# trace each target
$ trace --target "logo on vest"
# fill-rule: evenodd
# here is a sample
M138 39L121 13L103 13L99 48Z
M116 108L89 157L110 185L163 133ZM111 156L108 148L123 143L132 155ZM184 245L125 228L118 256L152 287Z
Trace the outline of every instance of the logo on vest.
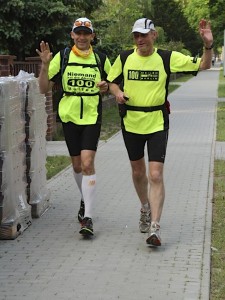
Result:
M158 81L159 79L159 71L154 71L136 70L128 70L128 80L146 81Z

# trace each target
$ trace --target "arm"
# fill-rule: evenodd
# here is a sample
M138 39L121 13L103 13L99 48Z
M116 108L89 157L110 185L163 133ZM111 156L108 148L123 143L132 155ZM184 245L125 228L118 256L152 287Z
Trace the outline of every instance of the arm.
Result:
M202 70L205 70L210 68L211 67L212 55L213 37L211 30L211 26L210 22L206 22L205 20L201 20L199 24L199 32L201 37L203 41L204 47L204 52L201 58L200 68L198 69Z
M124 94L123 90L122 92L121 90L117 84L113 83L109 83L109 89L111 93L115 96L117 103L122 104L126 102L128 100L123 97L127 97Z
M48 92L52 87L54 83L48 80L48 71L50 62L52 58L52 54L50 51L49 44L42 41L40 44L40 52L37 48L36 51L39 56L40 56L42 63L40 72L39 77L39 84L40 92L43 93L43 94Z
M98 83L97 82L97 87L99 87L99 90L101 94L103 94L107 92L108 92L109 88L109 86L106 80L107 76L109 73L111 66L111 64L107 56L104 63L104 68L102 69L104 69L102 73L102 81Z
M109 87L106 81L102 81L96 84L98 85L96 85L99 89L100 93L103 94L107 92L109 88Z

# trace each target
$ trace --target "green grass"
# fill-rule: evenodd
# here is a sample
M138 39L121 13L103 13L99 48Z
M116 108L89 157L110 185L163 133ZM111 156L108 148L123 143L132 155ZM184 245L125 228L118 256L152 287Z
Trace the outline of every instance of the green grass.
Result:
M220 300L225 299L225 160L215 160L214 165L214 183L213 206L212 231L211 242L212 246L211 259L211 279L210 300ZM225 117L224 119L225 111L225 102L218 102L217 118L216 141L225 141ZM225 98L225 78L223 75L223 70L220 70L218 90L218 98Z
M102 125L100 137L100 140L107 140L116 133L120 130L120 118L117 105L114 105L109 108L107 108L103 109L102 121Z
M218 141L225 141L225 102L220 102L218 103L217 112L217 122L216 139Z
M194 75L189 74L185 74L181 76L174 80L172 81L175 82L185 82L194 77L192 76Z
M224 72L222 68L221 68L219 76L219 80L218 91L218 97L220 98L224 98L225 96L225 81Z
M47 179L47 180L51 178L57 174L71 164L71 160L70 157L66 156L48 156L46 161Z
M174 85L169 85L169 94L173 92L175 90L181 86L178 84L172 84Z
M214 166L214 186L213 209L212 231L211 242L212 247L211 258L211 300L218 300L225 299L225 160L216 160Z

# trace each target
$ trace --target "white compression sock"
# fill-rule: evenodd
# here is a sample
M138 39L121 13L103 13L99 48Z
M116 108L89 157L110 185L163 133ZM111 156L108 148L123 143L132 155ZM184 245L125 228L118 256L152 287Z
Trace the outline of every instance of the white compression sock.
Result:
M78 187L81 194L81 198L83 199L82 190L82 180L83 176L81 172L79 173L75 173L77 172L73 171L73 174Z
M82 186L82 192L85 205L85 213L84 217L87 217L92 218L92 212L93 204L95 199L96 189L96 174L92 174L94 175L84 176L83 175Z

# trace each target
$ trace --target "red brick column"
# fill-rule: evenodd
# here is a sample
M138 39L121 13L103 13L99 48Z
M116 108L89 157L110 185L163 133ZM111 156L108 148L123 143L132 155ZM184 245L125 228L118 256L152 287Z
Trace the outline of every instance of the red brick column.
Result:
M52 91L49 91L49 92L45 94L46 98L46 111L48 116L47 119L47 126L46 139L47 141L51 141L53 137L54 125L55 122L54 121L53 104L52 97Z
M16 58L16 56L8 55L0 55L0 77L7 76L13 75L12 74L11 70L12 68L13 62Z
M49 92L45 94L46 98L46 112L48 116L47 117L47 126L46 139L47 141L51 141L53 137L54 123L53 104L52 95L52 91ZM38 77L41 67L41 61L39 57L30 57L26 58L26 61L34 63L36 65L35 76Z

